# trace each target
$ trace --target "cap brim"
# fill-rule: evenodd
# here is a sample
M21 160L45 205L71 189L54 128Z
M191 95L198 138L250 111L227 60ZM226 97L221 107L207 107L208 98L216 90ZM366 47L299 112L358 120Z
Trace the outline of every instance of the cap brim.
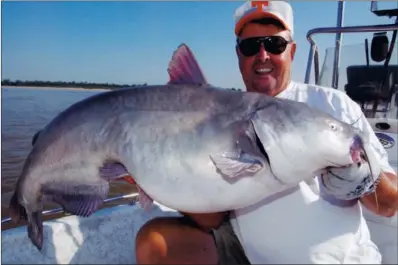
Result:
M286 24L281 18L274 14L273 13L255 10L249 14L245 15L236 23L235 28L235 33L237 37L238 35L245 25L249 22L256 19L267 18L272 18L276 19L281 22L286 29L290 30L288 26Z

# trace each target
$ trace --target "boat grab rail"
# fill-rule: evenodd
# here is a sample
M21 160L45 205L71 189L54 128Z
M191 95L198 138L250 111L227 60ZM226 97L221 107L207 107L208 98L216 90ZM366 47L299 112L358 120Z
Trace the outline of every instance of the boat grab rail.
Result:
M131 194L121 195L105 199L103 203L107 203L119 200L131 198L136 198L138 197L138 193L129 193ZM45 216L61 213L64 213L64 210L61 208L56 208L54 209L46 210L41 213ZM1 224L6 223L11 221L11 219L12 218L8 217L1 220Z
M384 31L391 31L398 30L398 23L394 23L392 24L371 25L363 26L357 26L335 27L327 27L315 28L308 31L306 37L310 44L310 49L308 57L307 66L305 76L305 83L309 84L311 72L312 64L314 60L315 84L319 85L319 57L317 43L313 40L313 36L317 34L343 33L362 33ZM339 57L338 53L335 57L334 67L334 71L337 71L336 67L336 60L338 61ZM337 75L335 72L333 76Z

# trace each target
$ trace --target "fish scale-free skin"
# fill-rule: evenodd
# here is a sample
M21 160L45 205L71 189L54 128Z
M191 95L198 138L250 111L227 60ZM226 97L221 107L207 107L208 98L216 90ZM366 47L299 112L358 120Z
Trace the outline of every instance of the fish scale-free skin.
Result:
M242 108L242 101L253 102L261 97L250 93L241 98L238 92L209 90L186 86L169 86L111 92L88 99L67 110L45 128L39 137L31 154L32 164L26 164L33 169L31 179L43 183L48 179L73 182L78 179L83 184L103 183L97 171L105 160L120 161L134 177L138 184L154 199L183 210L194 211L224 210L224 204L231 206L236 203L227 194L238 196L242 191L236 186L224 181L215 171L210 155L220 155L224 152L238 152L236 144L238 131L244 131L251 125L249 120L252 110ZM223 100L217 100L219 96L229 98L228 109L223 109ZM192 102L180 98L207 98L206 103L200 100ZM249 182L262 183L255 177L251 177L247 180L242 180L242 184ZM247 194L241 200L243 204L247 200L251 200L251 196ZM226 195L225 199L219 198L220 192ZM35 161L44 163L36 168ZM149 94L162 94L152 98ZM216 203L217 197L220 202ZM84 122L80 122L81 117ZM45 142L40 141L45 138Z

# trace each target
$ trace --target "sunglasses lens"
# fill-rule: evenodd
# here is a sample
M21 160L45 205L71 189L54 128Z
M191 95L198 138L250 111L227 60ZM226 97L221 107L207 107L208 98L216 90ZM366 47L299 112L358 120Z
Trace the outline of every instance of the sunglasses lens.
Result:
M241 52L244 56L253 56L259 52L260 51L261 43L263 43L264 47L264 49L268 52L272 54L278 55L284 52L286 48L288 43L283 37L279 36L271 36L269 37L260 37L250 38L242 40L239 44L239 48Z
M259 52L261 43L258 38L250 38L242 40L239 44L239 46L241 53L245 56L252 56L258 53Z
M265 40L264 41L264 47L266 51L276 55L280 54L284 52L286 48L288 43L283 37L277 36L272 36Z

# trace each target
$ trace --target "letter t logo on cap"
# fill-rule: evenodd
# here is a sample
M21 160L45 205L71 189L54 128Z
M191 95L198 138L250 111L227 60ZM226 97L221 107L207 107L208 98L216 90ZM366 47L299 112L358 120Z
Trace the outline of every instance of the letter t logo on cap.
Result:
M269 2L270 1L252 1L251 4L252 7L257 7L257 11L261 11L263 6L268 6Z

